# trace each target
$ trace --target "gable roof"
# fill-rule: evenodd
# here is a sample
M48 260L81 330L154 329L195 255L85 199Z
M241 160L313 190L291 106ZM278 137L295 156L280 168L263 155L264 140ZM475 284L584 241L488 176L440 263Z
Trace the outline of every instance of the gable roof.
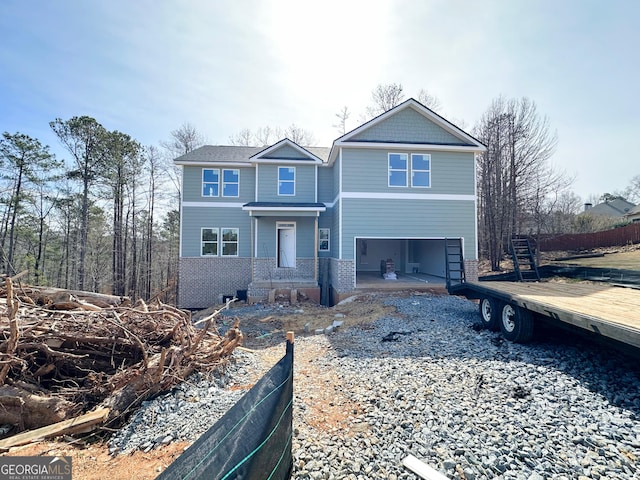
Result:
M286 138L256 153L249 158L252 163L282 163L282 161L308 162L320 164L325 163L329 149L322 147L309 147L305 148Z
M481 152L486 150L486 146L469 134L414 99L410 98L404 102L374 118L353 130L345 134L334 141L329 158L331 164L337 156L338 147L344 146L355 147L365 147L374 144L378 146L388 145L397 148L406 145L413 149L417 143L430 149ZM401 123L402 115L415 124L417 118L425 121L411 132L407 131L404 138L402 137L403 131ZM389 124L394 132L393 138L385 138L382 125ZM417 134L421 137L419 141L408 136ZM400 120L397 125L391 125L394 117Z

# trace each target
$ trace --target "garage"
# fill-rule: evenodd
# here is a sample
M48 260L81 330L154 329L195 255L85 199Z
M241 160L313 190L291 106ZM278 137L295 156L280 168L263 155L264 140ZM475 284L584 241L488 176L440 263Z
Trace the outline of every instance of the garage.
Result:
M444 238L380 238L358 237L355 239L356 265L356 288L362 288L374 284L413 283L446 284L446 242ZM392 272L396 275L391 275L383 276L388 272Z

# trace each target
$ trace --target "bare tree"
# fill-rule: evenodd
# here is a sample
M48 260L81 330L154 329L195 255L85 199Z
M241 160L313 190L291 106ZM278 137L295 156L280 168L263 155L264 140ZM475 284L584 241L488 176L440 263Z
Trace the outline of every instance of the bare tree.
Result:
M254 132L247 128L242 130L236 134L229 137L230 145L241 146L268 146L285 137L302 146L309 146L314 145L316 141L312 132L292 124L283 131L281 128L268 126L260 128Z
M332 126L337 129L340 134L343 135L347 133L347 129L346 122L350 115L350 113L347 106L344 106L340 112L334 115L338 118L338 123Z
M392 83L390 84L379 84L372 92L371 98L372 104L367 107L363 116L365 122L387 111L400 104L405 98L403 87L399 82L398 84Z
M163 170L167 177L173 185L173 190L175 194L173 197L175 204L179 203L181 192L181 175L182 171L180 167L174 164L173 160L179 156L184 155L204 145L205 141L205 137L199 132L190 123L186 122L179 128L170 132L170 139L167 141L161 141L160 144L164 149L167 154L164 156L165 162Z
M556 235L568 233L572 232L576 215L579 214L583 206L581 198L573 192L568 190L564 190L554 195L555 202L553 209L551 209L545 233Z
M425 89L421 89L418 95L417 100L423 105L436 112L438 112L442 107L441 101L434 95L430 93Z
M511 236L520 233L527 228L526 221L532 218L530 205L535 204L542 205L542 200L550 191L553 185L547 185L545 176L541 172L549 173L547 163L554 151L557 143L556 133L551 133L547 118L538 115L535 103L526 98L507 100L501 97L493 101L475 129L475 134L487 147L487 151L478 156L478 188L480 212L480 244L484 254L490 259L492 270L499 270L500 260ZM558 182L565 179L557 178Z
M255 139L253 133L247 128L245 128L236 134L229 137L229 141L231 145L238 146L251 146L255 145Z
M284 132L285 136L297 144L303 146L311 146L315 144L315 139L313 134L309 131L299 127L292 123Z
M640 203L640 173L632 178L628 186L625 190L625 198L629 201L637 204Z
M171 138L167 141L160 142L162 147L169 151L173 154L174 158L188 153L205 144L206 141L204 136L191 124L189 122L185 122L178 129L170 131Z
M282 130L278 127L274 128L267 126L260 128L258 128L253 136L254 140L252 144L256 146L266 146L271 145L282 138L283 136Z

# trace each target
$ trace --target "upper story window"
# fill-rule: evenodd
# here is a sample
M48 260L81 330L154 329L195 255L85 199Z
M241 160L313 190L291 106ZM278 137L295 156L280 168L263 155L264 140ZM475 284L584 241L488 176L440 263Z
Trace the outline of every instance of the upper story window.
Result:
M211 197L219 197L219 169L203 169L202 174L203 183L202 184L202 196Z
M404 153L388 153L388 186L393 187L406 187L408 184L408 154Z
M220 196L227 197L239 197L239 170L235 169L222 169L222 177L221 179L220 169L203 169L202 174L203 181L202 185L202 196L209 197L216 197ZM222 182L222 189L220 188Z
M291 196L295 195L295 167L278 167L278 195L287 195Z
M235 169L229 170L224 169L222 177L222 196L227 197L239 197L239 170Z
M411 154L411 169L412 187L430 187L430 172L431 154Z
M218 256L218 228L201 228L201 256Z
M330 228L319 228L318 230L319 240L318 249L322 252L326 252L330 251Z

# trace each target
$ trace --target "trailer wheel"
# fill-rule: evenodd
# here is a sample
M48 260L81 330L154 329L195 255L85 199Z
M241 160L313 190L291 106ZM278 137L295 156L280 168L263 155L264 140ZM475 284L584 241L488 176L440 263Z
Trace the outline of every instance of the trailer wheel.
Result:
M496 298L490 297L484 297L480 299L479 310L482 325L485 328L492 331L497 331L501 328L499 326L500 306L499 302Z
M531 312L521 307L513 305L509 303L506 303L502 306L500 320L500 329L504 338L510 341L518 343L525 343L531 340L533 333L534 318Z

